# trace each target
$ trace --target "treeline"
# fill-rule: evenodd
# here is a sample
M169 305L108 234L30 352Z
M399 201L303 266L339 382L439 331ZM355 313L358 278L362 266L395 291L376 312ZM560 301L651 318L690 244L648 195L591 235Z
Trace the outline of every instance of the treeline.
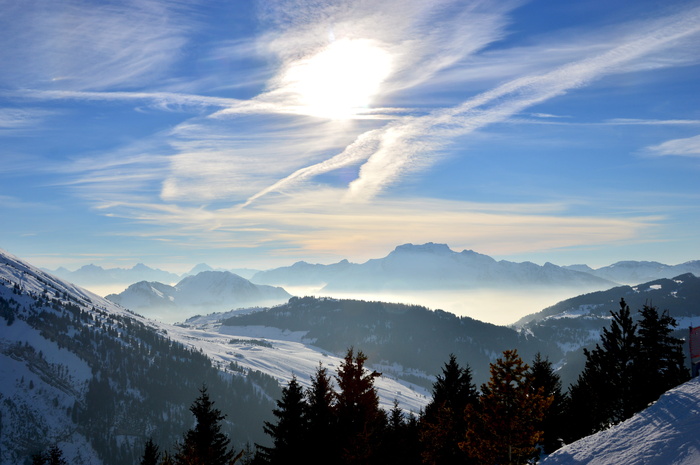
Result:
M304 389L295 377L285 386L273 412L274 420L265 422L263 430L271 438L271 445L235 452L218 429L223 417L209 400L205 388L191 408L197 425L185 434L172 453L162 451L150 440L146 445L140 465L242 464L247 465L272 465L292 463L321 464L424 464L428 465L530 463L570 442L624 420L654 401L664 392L689 378L682 351L683 341L670 336L677 322L665 312L661 313L653 306L644 305L639 324L633 323L629 307L622 299L619 311L611 312L612 320L594 349L585 351L586 366L576 382L565 393L550 361L537 355L530 365L526 364L515 350L507 350L490 367L490 379L477 389L469 365L460 366L452 354L433 384L432 398L423 411L416 414L402 411L397 404L388 412L381 409L374 382L381 374L364 368L367 356L350 348L334 377L321 364L311 379L311 388Z

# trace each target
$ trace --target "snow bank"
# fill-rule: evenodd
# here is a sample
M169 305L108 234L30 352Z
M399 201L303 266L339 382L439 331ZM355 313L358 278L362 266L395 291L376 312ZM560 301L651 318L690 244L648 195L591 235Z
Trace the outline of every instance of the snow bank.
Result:
M656 403L628 420L607 430L594 434L562 448L540 462L543 465L690 465L700 464L700 380L696 378L662 395Z

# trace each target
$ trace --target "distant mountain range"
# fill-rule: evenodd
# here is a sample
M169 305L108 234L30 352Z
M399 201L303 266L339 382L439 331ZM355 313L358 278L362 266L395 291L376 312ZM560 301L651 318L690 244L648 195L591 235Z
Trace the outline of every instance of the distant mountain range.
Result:
M445 244L428 243L421 245L406 244L398 247L384 258L370 260L362 264L353 264L346 260L330 265L312 265L301 261L291 266L256 273L250 280L261 283L283 285L325 285L322 291L382 291L496 288L510 288L538 286L569 287L584 290L611 288L615 283L588 273L561 267L548 263L542 266L529 262L517 263L503 260L499 262L488 256L469 250L458 253L453 251Z
M191 315L202 312L209 313L234 309L244 307L277 305L286 301L292 296L282 288L265 285L257 285L244 278L227 271L202 271L195 275L186 277L173 286L157 282L142 281L131 285L121 293L107 295L106 299L135 311L170 311L180 313L187 312Z
M304 286L322 288L324 293L337 292L423 290L447 289L508 288L540 286L570 288L582 292L605 289L621 284L633 284L690 273L700 277L700 259L676 265L667 265L656 262L638 261L623 261L596 269L584 264L563 266L547 263L540 265L530 262L499 261L471 250L456 252L444 244L428 243L420 245L406 244L397 247L386 256L358 264L345 260L332 264L313 264L301 261L289 266L262 271L244 268L215 269L203 263L196 266L190 271L181 275L139 264L131 268L117 268L105 269L92 264L73 271L62 268L48 272L82 286L121 284L126 285L143 281L172 285L187 276L195 275L203 271L229 271L255 283L279 286Z
M213 268L206 264L202 263L195 266L188 272L182 274L178 274L150 267L142 263L139 263L130 268L103 268L94 264L84 266L76 270L71 271L63 267L54 270L44 269L49 273L73 283L83 286L126 285L142 281L157 282L168 284L176 283L186 277L194 275L204 271L229 271L247 279L253 276L258 270L243 268L226 270Z

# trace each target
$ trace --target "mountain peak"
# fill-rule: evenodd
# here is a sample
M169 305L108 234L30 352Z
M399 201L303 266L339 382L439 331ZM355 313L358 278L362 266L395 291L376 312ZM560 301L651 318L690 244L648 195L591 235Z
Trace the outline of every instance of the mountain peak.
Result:
M392 253L429 253L434 254L445 255L454 254L455 252L450 249L447 244L441 244L430 242L420 245L416 245L409 243L398 246L395 249Z

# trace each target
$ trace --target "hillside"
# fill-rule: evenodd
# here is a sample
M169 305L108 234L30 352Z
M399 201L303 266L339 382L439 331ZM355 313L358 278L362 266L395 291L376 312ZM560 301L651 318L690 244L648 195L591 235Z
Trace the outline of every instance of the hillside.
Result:
M532 360L538 351L548 356L552 349L557 350L541 340L525 336L510 328L495 325L441 311L432 311L424 307L380 302L367 302L358 300L304 297L291 299L287 304L244 315L234 315L221 321L222 326L231 328L252 327L272 327L284 331L302 331L306 340L323 349L335 353L342 352L352 345L363 350L372 360L392 364L434 375L453 352L462 363L469 364L473 370L475 381L479 384L488 380L489 366L504 350L517 347L524 359Z
M135 463L148 436L169 449L192 423L189 407L204 382L220 409L229 416L223 427L239 446L247 441L265 441L261 428L262 420L270 417L272 399L280 393L276 379L259 372L224 366L190 345L171 339L167 325L160 325L125 310L106 300L47 274L0 250L0 413L2 432L0 436L0 464L16 464L53 444L59 444L71 464L115 464Z
M615 426L565 446L541 461L541 465L687 465L700 464L700 440L697 435L700 430L700 378L695 378L690 381L669 391L651 406L627 420Z

